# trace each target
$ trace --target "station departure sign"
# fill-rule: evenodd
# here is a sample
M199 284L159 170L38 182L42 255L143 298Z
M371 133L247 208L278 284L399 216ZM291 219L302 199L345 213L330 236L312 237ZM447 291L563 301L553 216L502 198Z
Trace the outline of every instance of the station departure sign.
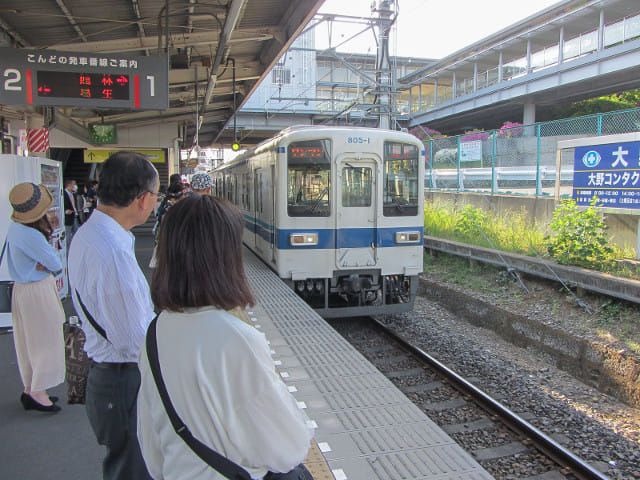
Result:
M95 108L106 108L140 110L163 110L169 107L168 94L168 60L166 56L133 56L115 53L79 53L48 50L38 50L7 48L0 48L0 104L9 105L26 105L65 106Z

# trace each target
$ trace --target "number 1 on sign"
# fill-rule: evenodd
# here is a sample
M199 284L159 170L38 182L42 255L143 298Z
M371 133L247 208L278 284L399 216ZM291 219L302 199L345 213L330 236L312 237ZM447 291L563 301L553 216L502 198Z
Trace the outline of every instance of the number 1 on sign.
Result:
M153 75L147 75L146 77L149 82L150 86L150 96L153 97L155 96L155 76Z

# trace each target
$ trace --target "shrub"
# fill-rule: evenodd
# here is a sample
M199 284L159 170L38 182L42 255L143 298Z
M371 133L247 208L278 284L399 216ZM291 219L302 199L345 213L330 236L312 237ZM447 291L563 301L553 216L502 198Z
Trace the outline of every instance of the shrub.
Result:
M476 129L466 132L460 139L461 142L467 142L479 140L483 141L488 139L491 134L490 132L486 132L480 129Z
M548 251L552 258L560 264L573 265L589 268L602 269L605 263L612 259L615 250L608 244L606 234L607 226L602 215L596 207L597 203L597 197L593 197L588 208L581 210L573 199L566 199L562 200L559 207L554 212L550 228L557 234L553 237L546 237Z
M413 135L422 141L425 142L445 137L442 133L436 130L432 129L428 127L421 126L417 126L409 130L409 133Z
M515 138L520 137L524 134L524 129L521 123L515 122L505 122L502 126L498 131L497 135L501 138Z

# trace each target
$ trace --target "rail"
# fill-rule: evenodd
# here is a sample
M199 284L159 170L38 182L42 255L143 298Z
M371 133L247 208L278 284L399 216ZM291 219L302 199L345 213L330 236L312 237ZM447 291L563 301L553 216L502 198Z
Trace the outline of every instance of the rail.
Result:
M470 397L490 413L497 416L504 424L524 438L529 440L542 452L560 465L570 470L577 478L585 480L608 480L609 478L535 427L502 404L472 384L423 350L411 343L400 335L372 317L371 321L381 330L398 342L405 348L440 374L452 385Z

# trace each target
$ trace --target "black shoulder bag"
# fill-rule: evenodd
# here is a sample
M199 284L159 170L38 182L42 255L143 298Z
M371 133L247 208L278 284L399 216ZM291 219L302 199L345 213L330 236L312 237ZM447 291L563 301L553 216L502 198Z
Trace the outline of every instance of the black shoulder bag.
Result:
M162 377L158 355L156 332L157 315L149 326L146 337L146 349L151 371L163 404L174 430L180 436L193 452L211 467L230 480L251 480L250 474L241 467L207 446L194 437L188 428L180 418L171 401L165 384Z

